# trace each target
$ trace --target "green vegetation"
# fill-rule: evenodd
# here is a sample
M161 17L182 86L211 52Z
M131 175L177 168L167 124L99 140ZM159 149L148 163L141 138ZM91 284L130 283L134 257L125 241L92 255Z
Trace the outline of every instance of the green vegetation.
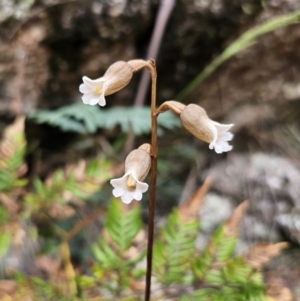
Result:
M111 129L118 125L120 125L122 132L128 133L132 130L135 135L149 134L151 131L150 107L116 107L109 109L101 110L97 107L88 106L81 103L77 103L54 110L37 110L29 115L38 123L45 123L59 128L63 131L77 132L83 134L90 134L94 133L99 129ZM172 129L179 126L180 122L170 111L161 116L159 120L161 127L158 133L162 133L163 128Z
M104 160L83 161L55 172L44 181L38 178L34 178L32 191L23 186L27 183L22 179L26 168L23 159L25 143L22 131L18 135L8 130L1 146L6 152L1 154L0 171L3 178L15 179L2 185L0 191L0 199L3 205L0 211L1 221L0 252L1 260L4 264L7 256L26 247L25 240L38 241L47 240L35 254L33 263L37 272L30 277L25 274L27 270L7 268L3 270L3 276L8 277L14 289L0 296L0 300L56 300L140 300L144 293L146 241L145 227L142 220L140 203L135 203L131 206L124 205L120 200L114 199L110 201L107 210L99 205L90 215L78 220L76 212L86 207L89 203L89 197L105 184L113 175L111 162ZM198 217L195 213L195 199L187 203L173 210L164 225L160 228L154 245L153 274L156 285L153 295L153 300L165 300L174 297L181 301L188 300L218 301L223 300L241 301L246 300L267 300L267 287L263 280L261 268L266 262L285 248L286 244L277 244L261 249L258 257L250 250L246 255L238 256L234 254L238 236L238 226L248 203L242 203L235 211L229 220L218 228L203 251L196 249L196 241L201 229ZM96 243L84 245L81 251L87 255L75 264L71 256L77 252L73 242L81 235L85 228L98 218L102 217L105 212L105 222L97 234ZM259 262L262 250L267 258L264 262Z
M242 51L246 49L256 43L257 39L261 36L265 34L273 31L284 26L291 25L299 22L300 18L300 12L299 10L290 14L271 19L262 24L256 26L250 29L243 34L232 43L218 56L205 68L185 87L176 95L175 99L180 100L184 99L188 95L198 86L210 75L222 64L230 58Z

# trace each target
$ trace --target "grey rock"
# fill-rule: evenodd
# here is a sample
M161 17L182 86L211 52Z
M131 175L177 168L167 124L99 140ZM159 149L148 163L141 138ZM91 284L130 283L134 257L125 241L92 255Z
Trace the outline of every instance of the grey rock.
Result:
M227 161L219 162L206 172L214 177L213 187L217 192L222 194L235 200L235 202L239 202L245 199L249 199L251 204L241 224L241 237L245 242L241 244L245 246L249 243L260 241L279 241L281 236L278 226L286 229L286 231L294 236L297 242L297 231L298 223L295 218L291 219L292 212L296 212L300 206L300 168L289 159L280 156L261 153L255 153L251 155L244 155L231 153Z

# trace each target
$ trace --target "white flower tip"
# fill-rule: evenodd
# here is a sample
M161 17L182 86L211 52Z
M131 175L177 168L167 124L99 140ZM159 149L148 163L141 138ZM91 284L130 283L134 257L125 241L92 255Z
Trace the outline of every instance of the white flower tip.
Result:
M225 137L224 136L226 142L227 141L231 141L233 138L234 136L235 135L229 132L228 132L224 135Z
M103 77L95 80L93 80L85 76L82 77L83 82L79 87L79 91L83 94L82 99L83 103L89 105L94 106L98 104L101 106L105 106L106 104L105 96L105 92L107 88L103 83L105 80Z
M127 200L126 198L126 200L123 198L121 198L123 203L128 204L130 204L132 200L131 198L131 200Z
M127 182L128 176L130 173L134 178L134 174L130 172L128 172L122 177L117 179L113 179L109 182L114 188L112 192L115 198L116 197L120 197L123 203L128 204L134 199L138 201L142 200L142 195L148 188L148 184L141 182L137 180L137 183L135 189L133 189L127 186Z
M85 84L83 83L84 84L80 84L79 89L80 92L84 94L85 93L87 93L84 91L87 91Z
M127 193L125 193L125 194L121 196L121 198L122 202L126 204L130 204L132 202L133 198L131 194Z
M213 122L215 126L217 129L217 135L213 141L209 144L209 149L214 149L216 153L220 154L224 152L228 152L234 148L227 142L232 140L234 136L230 131L229 133L230 128L235 125L233 124L227 124L227 125L216 123L218 122Z
M225 141L220 140L222 141L217 141L214 145L210 144L209 147L210 149L214 149L216 153L221 154L221 153L231 151L233 148L233 146L228 144L228 143L229 142Z
M139 190L143 193L147 191L149 186L147 183L142 182L138 181L137 184L137 186L138 190Z
M124 190L120 188L115 188L115 190L114 188L112 192L114 196L115 197L119 197L124 194Z
M105 95L100 95L98 100L98 104L101 106L105 106L106 104L106 100L104 96Z
M84 104L88 104L88 99L83 95L81 98Z
M98 84L104 82L105 82L106 79L103 77L102 77L95 79L94 80L86 76L83 76L82 79L85 84Z
M99 102L99 98L93 98L91 99L90 100L89 105L94 106L98 104Z

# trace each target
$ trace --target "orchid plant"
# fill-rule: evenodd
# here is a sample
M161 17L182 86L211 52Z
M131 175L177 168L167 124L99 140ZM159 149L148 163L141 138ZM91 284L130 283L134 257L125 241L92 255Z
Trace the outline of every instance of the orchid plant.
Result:
M138 59L126 62L119 61L111 65L106 72L103 77L93 80L83 75L83 81L78 90L83 94L82 98L83 104L105 106L106 103L105 96L112 94L124 88L130 81L134 73L146 67L150 72L152 81L151 92L151 123L152 127L151 136L151 144L143 144L137 149L130 152L125 161L125 173L120 179L112 179L110 182L114 188L112 192L115 197L120 197L124 203L129 204L134 199L138 201L142 200L142 194L148 190L148 184L143 182L151 168L149 212L147 262L145 301L149 301L150 297L154 227L156 183L158 147L157 142L157 119L158 115L166 111L170 110L179 117L184 128L197 138L205 142L209 143L209 148L214 149L217 154L230 151L233 147L228 143L234 137L230 130L234 124L221 124L210 119L203 108L195 104L185 105L177 101L171 100L165 102L156 109L156 81L157 75L155 61L153 60L146 61Z

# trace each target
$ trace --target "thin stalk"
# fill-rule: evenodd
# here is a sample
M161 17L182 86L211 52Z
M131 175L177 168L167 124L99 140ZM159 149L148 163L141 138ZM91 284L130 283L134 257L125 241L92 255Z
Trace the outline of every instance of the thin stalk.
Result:
M149 212L148 233L147 256L146 286L145 297L145 301L150 301L151 289L152 260L153 249L154 231L155 204L156 190L157 166L158 145L157 142L157 115L155 114L156 110L156 83L157 75L155 61L153 60L148 61L152 68L148 68L151 74L152 83L151 92L151 121L152 125L151 136L151 144L152 148L151 153L151 172L150 189Z

